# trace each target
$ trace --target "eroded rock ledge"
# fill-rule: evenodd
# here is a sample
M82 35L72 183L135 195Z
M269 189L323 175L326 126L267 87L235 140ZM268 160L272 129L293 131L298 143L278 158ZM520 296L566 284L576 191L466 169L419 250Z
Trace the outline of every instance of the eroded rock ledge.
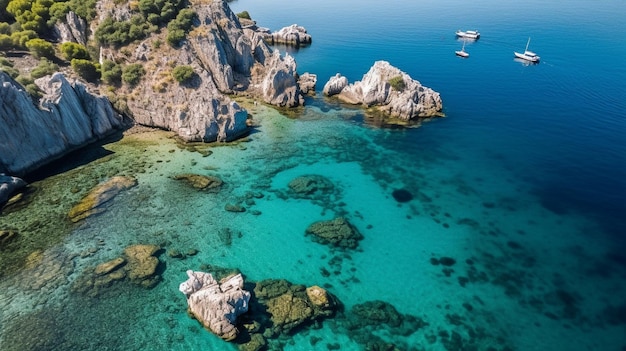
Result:
M335 96L340 100L346 103L376 108L390 117L405 120L438 116L442 116L442 101L439 93L423 85L386 61L377 61L363 77L362 80L349 85L347 79L339 74L331 78L324 87L323 92L326 96Z

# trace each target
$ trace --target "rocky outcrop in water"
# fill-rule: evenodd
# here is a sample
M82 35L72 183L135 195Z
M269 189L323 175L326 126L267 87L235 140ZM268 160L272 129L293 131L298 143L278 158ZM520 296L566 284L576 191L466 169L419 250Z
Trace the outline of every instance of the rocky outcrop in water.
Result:
M0 141L0 172L16 175L23 174L64 155L73 150L100 139L125 126L123 117L114 111L108 99L91 94L82 83L76 81L71 83L60 73L38 79L35 84L45 93L38 107L34 104L31 96L16 82L3 72L0 72Z
M284 280L265 280L256 284L254 291L256 297L265 308L270 317L271 325L270 333L273 335L287 335L300 326L305 325L332 316L336 311L337 305L333 297L324 289L318 286L306 287L302 285L296 285Z
M237 326L237 317L242 314L248 311L248 305L250 298L250 292L243 290L244 281L241 274L232 275L218 282L213 277L211 274L202 272L195 272L187 270L188 280L180 284L179 289L187 297L188 308L189 312L205 327L221 338L228 341L234 340L239 333Z
M299 47L297 46L307 45L311 44L312 38L305 28L296 24L292 24L291 26L284 27L277 31L272 33L264 38L268 43L272 45L277 44L281 44Z
M406 120L428 117L441 116L442 102L439 93L422 85L407 74L385 61L377 61L363 77L362 80L346 86L343 85L347 80L339 75L331 78L324 88L324 93L329 96L336 96L339 100L351 104L361 104L369 107L374 106L379 110L391 117Z
M120 176L115 176L99 185L93 189L76 205L68 212L68 218L73 222L77 222L93 215L104 212L106 209L104 205L121 192L137 185L136 179L130 177Z

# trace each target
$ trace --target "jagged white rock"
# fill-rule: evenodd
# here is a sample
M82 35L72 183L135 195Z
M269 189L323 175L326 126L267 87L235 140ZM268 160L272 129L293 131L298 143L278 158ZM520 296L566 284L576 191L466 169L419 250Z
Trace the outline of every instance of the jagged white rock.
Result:
M305 45L311 44L312 38L305 28L296 24L289 25L291 26L284 27L268 36L265 39L271 44L283 44L296 46Z
M108 99L89 93L84 85L79 82L69 83L63 74L59 73L41 78L35 82L44 93L39 107L34 104L31 96L16 82L5 73L0 72L0 141L0 172L15 175L21 175L66 154L71 151L102 138L123 127L125 122L123 117L114 111Z
M230 276L218 283L211 274L202 272L195 272L189 269L187 272L188 280L180 284L179 289L186 296L190 313L207 328L222 339L230 341L236 338L239 332L236 326L236 321L238 316L248 311L249 300L251 295L248 291L243 290L244 283L243 278L240 274Z
M368 106L376 106L382 111L390 116L404 120L408 120L421 117L441 116L442 102L440 94L416 81L407 74L386 61L377 61L363 77L361 81L341 87L345 81L339 74L331 78L323 90L330 96L335 95L344 102L352 104L362 104ZM401 88L397 89L392 86L391 80L396 80L400 81Z

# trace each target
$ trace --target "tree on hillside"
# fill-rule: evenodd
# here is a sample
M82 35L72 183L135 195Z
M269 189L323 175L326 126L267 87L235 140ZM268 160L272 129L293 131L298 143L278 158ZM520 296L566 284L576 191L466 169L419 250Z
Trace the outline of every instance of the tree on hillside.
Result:
M30 40L26 42L26 47L30 50L31 54L37 58L41 58L45 57L48 58L52 58L55 56L55 52L54 48L52 44L42 39L36 38Z

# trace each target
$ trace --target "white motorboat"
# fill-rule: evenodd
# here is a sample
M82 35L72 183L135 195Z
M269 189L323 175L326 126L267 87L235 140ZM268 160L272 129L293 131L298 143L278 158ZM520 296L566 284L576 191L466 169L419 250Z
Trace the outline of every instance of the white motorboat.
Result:
M469 57L469 53L468 53L464 50L466 41L464 39L462 49L458 51L455 51L455 54L458 56L465 58Z
M534 52L528 50L529 45L530 41L529 37L524 53L514 52L515 57L524 60L534 63L538 63L540 61L540 57Z
M465 31L457 30L455 34L458 37L466 39L476 40L480 38L480 34L479 32L475 30L471 30Z

